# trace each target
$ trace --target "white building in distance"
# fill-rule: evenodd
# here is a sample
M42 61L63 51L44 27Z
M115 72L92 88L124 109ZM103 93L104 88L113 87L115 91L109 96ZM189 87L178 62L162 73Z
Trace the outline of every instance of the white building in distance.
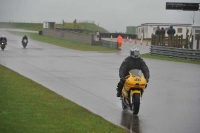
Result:
M186 37L187 27L189 31L189 35L190 33L192 28L192 24L185 24L169 23L144 23L137 27L137 35L138 39L142 39L140 38L146 39L150 39L152 35L153 32L155 35L155 32L158 26L159 26L161 30L162 26L166 31L166 32L165 36L167 37L168 36L167 31L169 27L169 26L173 26L173 27L176 31L175 35L183 35L183 39L187 38Z

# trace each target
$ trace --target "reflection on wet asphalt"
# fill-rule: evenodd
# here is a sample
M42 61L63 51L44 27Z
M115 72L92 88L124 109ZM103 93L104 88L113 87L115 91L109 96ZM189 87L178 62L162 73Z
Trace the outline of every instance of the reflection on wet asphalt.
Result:
M135 46L135 44L125 43L122 46L122 50L117 53L85 52L63 48L48 44L36 41L30 39L27 48L23 50L21 43L21 37L16 36L9 33L4 30L0 30L0 34L4 34L8 40L8 44L4 52L0 51L0 64L1 64L39 83L60 95L70 100L113 123L119 125L126 127L130 132L137 133L199 133L200 129L199 122L200 124L200 81L200 65L173 62L148 59L144 59L149 67L151 76L148 86L144 93L141 103L139 115L134 117L131 112L126 110L123 111L121 107L121 101L116 96L116 86L119 80L118 71L122 62L129 54L130 47ZM137 45L140 49L142 53L148 53L150 47L138 44Z
M132 132L135 133L142 133L142 131L141 131L139 123L140 123L139 118L139 116L138 115L134 115L130 112L127 110L123 111L122 110L121 119L121 125L125 127L132 133Z

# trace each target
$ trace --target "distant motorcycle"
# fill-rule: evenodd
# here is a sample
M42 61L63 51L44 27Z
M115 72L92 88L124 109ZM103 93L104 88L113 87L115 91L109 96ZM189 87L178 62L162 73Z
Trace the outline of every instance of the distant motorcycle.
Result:
M6 46L6 41L4 40L2 40L0 44L2 50L4 50Z
M141 70L135 69L131 69L133 70L129 71L129 75L125 77L125 82L122 90L122 94L121 98L122 102L122 107L123 109L127 109L127 108L132 111L134 115L137 115L139 113L140 105L140 100L143 95L144 90L147 86L147 82L142 73Z
M22 42L23 48L26 48L28 41L27 39L23 39Z

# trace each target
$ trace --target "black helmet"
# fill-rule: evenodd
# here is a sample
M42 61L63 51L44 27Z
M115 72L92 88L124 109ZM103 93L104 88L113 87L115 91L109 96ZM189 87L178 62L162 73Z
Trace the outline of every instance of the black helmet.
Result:
M134 47L130 49L130 56L133 58L139 58L140 56L139 48L138 48L134 46Z

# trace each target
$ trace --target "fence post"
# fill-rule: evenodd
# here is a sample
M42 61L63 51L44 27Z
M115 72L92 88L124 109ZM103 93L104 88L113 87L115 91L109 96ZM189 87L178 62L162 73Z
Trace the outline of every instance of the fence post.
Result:
M183 47L183 35L181 35L181 38L180 43L182 49Z
M199 33L196 37L197 37L196 40L197 38L197 43L196 46L197 44L196 49L199 49L199 43L200 39L200 35Z
M177 35L177 48L181 47L180 46L180 36Z
M163 38L162 43L163 44L161 45L166 46L165 43L165 35L162 35L162 40Z
M173 40L174 43L173 47L177 47L178 41L177 43L178 39L178 35L175 35L174 38L174 42Z
M158 35L155 35L155 45L158 46Z
M165 37L165 41L164 39L165 43L164 41L165 47L166 45L169 46L169 44L168 40L169 42L168 37Z
M193 38L194 40L193 35L192 36L191 47L192 50L193 48Z
M152 32L151 39L151 45L154 45L154 41L153 40L154 36Z
M188 42L189 38L189 35L186 35L185 46L186 49L188 49L188 44L189 40Z
M180 49L180 38L182 37L177 35L177 45L176 43L178 49L179 47Z

